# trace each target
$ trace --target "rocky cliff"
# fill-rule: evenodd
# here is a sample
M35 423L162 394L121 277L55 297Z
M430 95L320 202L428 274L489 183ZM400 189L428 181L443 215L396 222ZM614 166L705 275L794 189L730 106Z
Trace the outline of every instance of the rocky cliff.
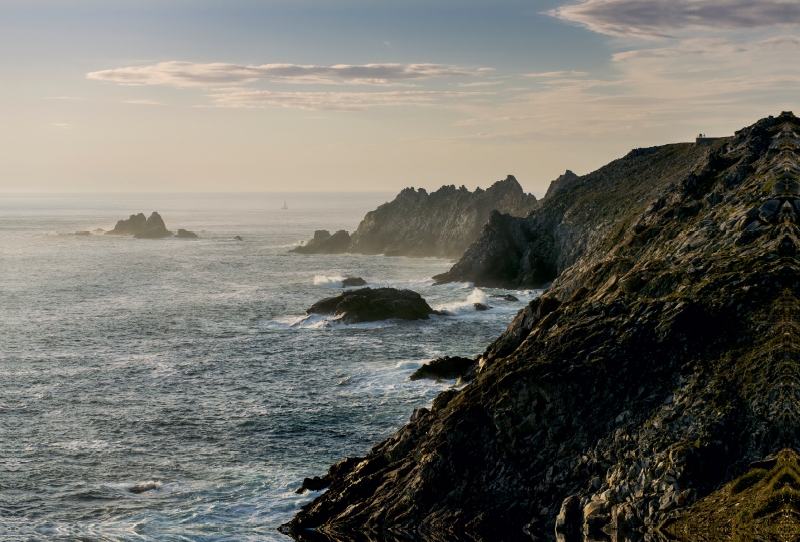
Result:
M392 201L384 204L366 215L346 245L337 242L335 251L331 249L332 243L328 240L315 238L292 252L315 253L336 253L347 252L363 254L384 254L388 256L435 257L458 258L477 237L493 209L516 216L524 216L538 204L534 195L526 194L515 178L510 175L505 180L496 182L485 191L479 188L472 192L463 187L457 189L454 185L445 186L429 194L423 189L406 188Z
M710 148L687 143L636 150L590 174L580 177L569 171L554 181L538 207L525 217L492 215L473 243L451 270L434 278L439 283L459 281L472 282L479 286L524 287L539 287L551 281L562 271L593 251L607 251L644 208L672 183L688 175L703 163Z
M583 210L602 209L605 217L592 249L556 262L559 275L547 292L520 312L504 334L476 362L476 378L463 389L443 392L430 406L414 412L409 423L362 458L349 458L332 467L325 479L328 490L306 506L281 530L298 540L571 540L592 539L633 540L642 534L655 541L662 532L688 540L710 540L691 518L716 517L722 533L756 534L743 540L787 540L795 538L759 538L758 533L797 533L799 524L796 456L782 450L800 445L800 119L788 113L762 120L709 147L670 146L627 157L613 167L629 172L631 196L617 192L618 212L606 200L613 192L593 177L600 190L593 208L585 187ZM617 178L618 191L627 184Z

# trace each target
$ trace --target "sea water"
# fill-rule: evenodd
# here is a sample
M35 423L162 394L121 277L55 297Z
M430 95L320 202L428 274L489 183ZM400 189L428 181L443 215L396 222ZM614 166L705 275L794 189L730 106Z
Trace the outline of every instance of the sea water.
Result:
M429 404L437 394L456 382L407 379L420 364L442 355L475 356L497 337L536 291L516 292L519 303L489 297L506 291L474 288L466 283L434 286L431 277L450 268L450 260L351 255L300 255L287 252L318 229L355 229L365 213L393 197L382 193L332 194L93 195L10 197L0 199L0 539L9 540L288 540L275 530L318 493L295 494L304 477L324 474L329 465L348 456L361 455L404 424L414 409ZM340 292L342 277L361 276L371 285L409 288L422 294L432 307L450 314L416 322L392 321L344 326L323 317L305 317L305 310L318 300ZM132 213L158 211L172 231L182 227L197 232L199 239L142 240L100 234L76 236L75 231L107 230ZM486 312L475 311L475 301L493 306Z

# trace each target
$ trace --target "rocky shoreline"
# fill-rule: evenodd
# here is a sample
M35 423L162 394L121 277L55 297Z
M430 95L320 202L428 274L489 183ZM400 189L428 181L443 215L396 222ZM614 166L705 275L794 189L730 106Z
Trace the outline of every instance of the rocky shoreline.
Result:
M510 265L500 275L491 273L491 260L481 265L479 254L521 253L529 261L550 265L555 280L546 293L521 310L507 330L476 360L475 377L466 387L442 392L429 408L415 409L408 424L360 458L348 458L332 466L325 478L326 490L279 530L300 541L384 540L475 541L505 540L658 539L665 533L683 540L719 540L712 534L731 530L697 529L692 516L733 520L742 541L762 540L770 532L795 533L800 526L795 455L780 450L800 448L800 421L798 336L800 309L800 119L788 112L761 121L709 146L673 145L635 151L594 173L560 185L551 201L522 222L495 215L450 278L471 274L506 285L527 283L524 264ZM741 515L730 512L735 503L744 503ZM523 242L513 236L517 231L530 236ZM506 244L492 242L505 235Z

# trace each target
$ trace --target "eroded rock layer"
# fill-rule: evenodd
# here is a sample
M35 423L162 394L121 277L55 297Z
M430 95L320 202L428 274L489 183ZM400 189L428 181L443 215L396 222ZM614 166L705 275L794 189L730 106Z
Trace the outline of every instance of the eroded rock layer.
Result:
M282 530L298 540L558 540L658 538L659 530L684 535L672 518L679 514L720 513L744 533L757 510L734 514L724 486L760 465L771 473L769 460L783 449L800 449L800 121L789 112L762 120L711 146L684 151L697 159L690 172L679 166L672 181L658 177L649 201L632 217L621 209L596 250L585 252L566 268L544 295L530 303L480 359L477 377L460 391L450 390L438 396L430 409L415 410L409 423L362 458L349 458L329 470L329 489L305 507ZM755 507L772 503L764 518L781 510L785 537L761 540L795 540L799 520L794 508L795 470L784 471L768 475L774 485L753 487ZM644 161L640 170L653 171Z

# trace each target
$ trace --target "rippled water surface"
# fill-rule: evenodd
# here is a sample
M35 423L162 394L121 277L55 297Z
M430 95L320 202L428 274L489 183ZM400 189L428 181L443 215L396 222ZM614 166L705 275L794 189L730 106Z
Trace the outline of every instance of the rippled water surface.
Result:
M270 195L13 197L0 202L0 538L14 540L288 540L274 530L315 494L294 494L303 477L323 474L331 463L349 455L363 454L454 382L408 381L409 374L423 362L441 355L475 355L496 337L534 292L519 292L520 304L491 298L492 310L477 313L471 303L502 291L476 291L466 285L432 286L431 276L450 268L447 260L348 255L328 256L287 254L289 247L321 228L354 230L365 213L394 196L392 194L276 194ZM421 293L434 308L447 310L454 315L423 321L337 326L319 318L303 319L305 309L318 299L335 294L344 276L362 276L373 286L409 287ZM78 230L111 229L118 218L159 210L169 229L193 229L201 239L136 240L126 237L65 235ZM129 488L149 482L157 489L137 494ZM291 209L279 209L285 199Z

